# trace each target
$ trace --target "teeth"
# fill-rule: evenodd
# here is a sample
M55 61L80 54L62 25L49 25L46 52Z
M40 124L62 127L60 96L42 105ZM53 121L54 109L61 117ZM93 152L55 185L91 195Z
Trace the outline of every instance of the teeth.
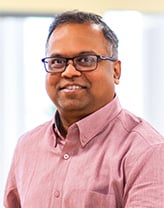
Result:
M73 85L71 86L67 86L66 89L72 90L77 89L81 89L82 87L81 86Z

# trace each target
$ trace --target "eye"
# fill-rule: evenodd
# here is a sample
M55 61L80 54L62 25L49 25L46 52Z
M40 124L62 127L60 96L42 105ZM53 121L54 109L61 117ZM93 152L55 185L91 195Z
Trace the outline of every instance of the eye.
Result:
M85 56L80 56L76 58L76 64L83 66L87 66L85 67L90 66L91 66L97 62L97 57L92 55L89 55Z
M64 58L56 57L52 57L54 58L49 58L48 63L48 67L51 68L60 68L64 66L65 66L66 60Z

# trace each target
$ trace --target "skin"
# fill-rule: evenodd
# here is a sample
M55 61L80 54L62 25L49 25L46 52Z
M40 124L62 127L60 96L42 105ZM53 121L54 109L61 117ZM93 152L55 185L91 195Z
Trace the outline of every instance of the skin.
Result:
M60 73L54 74L47 73L46 78L46 89L49 96L52 101L56 106L60 116L61 121L61 125L60 130L62 135L66 136L69 126L90 114L96 111L108 103L113 99L115 92L115 84L118 84L121 72L121 65L120 61L113 62L109 61L101 61L99 62L96 70L88 72L80 72L75 69L71 61L69 61L69 64L64 72ZM73 23L71 24L64 24L57 27L53 32L49 40L47 48L47 56L58 55L65 57L73 57L79 55L83 53L88 53L102 55L110 57L112 56L112 46L110 52L108 47L110 43L105 39L100 27L94 24L77 24ZM73 89L68 89L67 86L79 86Z

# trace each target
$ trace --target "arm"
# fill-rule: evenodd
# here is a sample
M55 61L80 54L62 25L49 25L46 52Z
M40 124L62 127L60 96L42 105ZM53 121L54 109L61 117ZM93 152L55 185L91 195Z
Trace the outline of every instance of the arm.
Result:
M127 179L125 187L124 197L125 201L124 207L127 208L141 208L139 207L145 208L143 207L156 208L154 207L163 208L164 206L164 144L157 144L159 145L152 146L145 152L142 154L137 158L133 159L132 163L129 168L128 166L127 169L129 170L126 179Z
M20 204L18 195L17 190L9 190L11 191L6 191L4 203L5 208L21 208L21 205Z
M15 173L14 175L15 170L14 165L14 158L10 169L10 170L7 181L6 186L4 198L4 207L7 208L21 208L19 197L18 191L17 190L17 186L15 178Z

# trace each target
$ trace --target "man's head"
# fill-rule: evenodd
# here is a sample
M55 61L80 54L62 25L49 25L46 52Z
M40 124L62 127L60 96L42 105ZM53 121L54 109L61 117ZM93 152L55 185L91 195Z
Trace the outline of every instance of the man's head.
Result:
M118 39L116 35L115 34L102 19L102 17L96 14L83 12L78 11L74 10L76 11L70 11L59 14L55 16L54 20L51 24L49 28L49 33L47 39L47 44L52 33L57 27L63 24L67 24L74 23L82 24L86 23L95 24L99 26L101 28L105 38L110 42L110 48L112 45L113 52L113 56L114 58L118 58Z
M49 59L44 59L45 65L48 72L46 78L46 88L49 96L58 109L61 119L66 120L70 124L96 111L108 103L113 99L115 92L114 84L118 84L120 76L120 61L117 60L117 53L118 41L116 36L108 26L103 22L99 16L81 12L67 12L56 17L50 27L50 32L47 40L46 49L46 55Z

